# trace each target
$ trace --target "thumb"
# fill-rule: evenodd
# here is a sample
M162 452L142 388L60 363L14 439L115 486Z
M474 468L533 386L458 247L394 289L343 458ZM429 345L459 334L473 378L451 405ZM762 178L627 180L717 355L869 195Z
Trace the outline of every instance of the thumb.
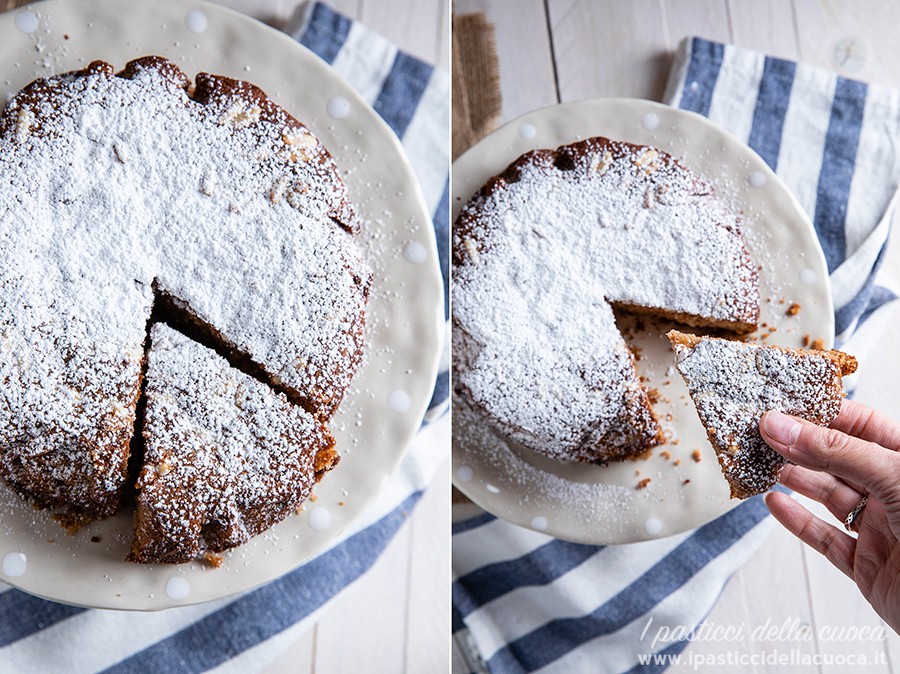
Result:
M813 470L827 472L859 486L879 499L887 512L894 515L893 519L900 521L900 453L885 448L877 444L851 436L834 429L821 427L804 420L775 411L768 411L761 419L760 432L767 444L791 462Z

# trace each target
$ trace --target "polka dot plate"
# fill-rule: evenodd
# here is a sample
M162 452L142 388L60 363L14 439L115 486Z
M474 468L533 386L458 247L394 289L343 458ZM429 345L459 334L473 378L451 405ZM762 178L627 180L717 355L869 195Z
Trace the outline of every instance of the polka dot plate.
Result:
M7 98L35 78L80 68L99 58L121 69L128 60L155 53L173 60L191 77L202 71L249 80L310 127L337 159L358 209L366 219L361 242L376 273L368 317L367 359L332 424L343 461L316 489L317 501L307 503L303 511L226 555L220 569L197 563L174 566L125 563L131 536L131 512L92 524L70 537L43 512L37 512L0 485L0 580L42 597L92 607L151 610L206 601L245 591L282 575L323 551L366 512L401 460L407 444L418 429L433 388L444 330L442 288L433 228L411 168L395 135L359 96L321 60L285 34L232 11L200 2L116 0L49 0L0 15L0 80Z
M675 324L623 316L618 319L628 342L638 349L637 369L646 387L656 392L655 409L668 440L643 460L619 462L603 467L554 461L509 442L491 431L461 400L454 400L453 483L481 508L516 524L576 542L595 544L627 543L664 537L692 529L720 516L740 503L733 500L680 375L674 370L674 356L664 332ZM483 139L453 164L453 215L490 177L499 173L523 152L537 148L552 148L594 135L654 146L668 152L715 184L718 194L740 212L748 247L760 268L761 328L750 339L787 347L801 347L806 339L821 338L828 347L833 341L833 309L824 257L809 219L787 189L755 152L699 115L649 101L626 99L595 99L543 108L512 121ZM795 302L801 309L792 315L788 310Z

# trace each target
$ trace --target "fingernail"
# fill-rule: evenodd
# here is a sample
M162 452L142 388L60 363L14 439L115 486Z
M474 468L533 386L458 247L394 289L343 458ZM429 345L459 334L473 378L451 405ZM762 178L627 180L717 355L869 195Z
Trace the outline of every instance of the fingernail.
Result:
M763 419L764 429L767 435L777 442L786 446L790 446L794 444L799 436L801 429L801 424L791 417L780 412L776 411L768 411Z

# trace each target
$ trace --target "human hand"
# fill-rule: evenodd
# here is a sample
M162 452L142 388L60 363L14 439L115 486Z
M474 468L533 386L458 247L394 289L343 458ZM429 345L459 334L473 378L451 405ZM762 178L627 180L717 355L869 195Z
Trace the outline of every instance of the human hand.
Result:
M760 420L760 432L767 444L795 465L787 464L782 471L778 480L790 489L821 503L842 522L866 494L869 502L854 520L853 529L859 535L855 538L816 517L788 495L777 492L766 494L765 501L772 515L792 533L823 555L856 583L863 595L880 615L896 632L900 633L900 425L864 405L844 399L839 416L826 428L777 412L769 411Z

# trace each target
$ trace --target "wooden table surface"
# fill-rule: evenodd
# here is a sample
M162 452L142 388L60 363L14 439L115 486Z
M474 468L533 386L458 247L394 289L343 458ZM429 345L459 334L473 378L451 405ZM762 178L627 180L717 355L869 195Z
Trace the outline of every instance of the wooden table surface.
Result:
M372 568L325 607L315 625L288 644L282 655L264 669L265 674L326 674L350 672L420 673L447 672L449 665L450 604L449 593L450 563L450 473L448 460L408 520ZM328 0L327 5L381 33L407 52L447 71L449 67L449 0ZM279 28L294 13L301 0L212 0ZM429 429L436 441L446 443L449 458L449 418L445 418L438 427Z
M586 98L612 96L660 100L676 46L684 36L694 35L751 48L833 70L847 76L900 88L900 3L871 0L629 0L453 0L454 13L484 12L495 26L503 104L501 123L542 106ZM779 527L760 551L729 583L707 621L717 625L780 625L795 618L815 631L883 624L853 584L829 563ZM739 658L778 646L811 656L819 653L824 663L785 668L759 663L699 668L708 672L787 672L833 674L852 672L900 674L900 637L893 635L887 642L865 643L820 640L789 644L759 644L746 640L735 642L694 642L685 651L710 657L732 653ZM900 401L895 382L900 371L900 307L893 308L893 324L881 339L879 365L861 373L856 398L900 420ZM854 668L828 660L837 654L865 654L873 664ZM900 288L900 236L894 236L888 256L895 261L894 280ZM667 670L673 672L695 671L683 663ZM819 508L820 517L831 520L826 510Z

